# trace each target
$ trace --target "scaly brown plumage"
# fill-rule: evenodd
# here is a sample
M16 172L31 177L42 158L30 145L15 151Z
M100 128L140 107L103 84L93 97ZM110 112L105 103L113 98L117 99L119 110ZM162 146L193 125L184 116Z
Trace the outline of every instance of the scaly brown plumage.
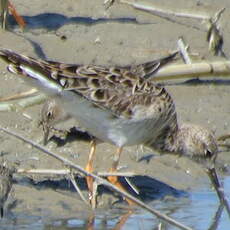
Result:
M43 61L21 55L9 50L2 49L0 52L0 57L8 63L8 70L13 73L18 74L34 86L42 90L50 96L55 97L55 99L68 114L77 119L81 127L85 128L90 134L103 141L116 145L118 149L115 155L113 165L111 171L115 171L118 164L120 155L124 146L143 144L161 152L173 152L192 157L199 158L216 158L217 147L213 134L202 127L194 125L178 125L175 107L173 100L167 91L162 87L153 83L149 78L150 74L155 72L161 65L165 64L173 58L176 53L164 58L136 66L120 67L106 67L91 65L86 66L53 62L47 61ZM92 144L90 162L87 166L88 170L92 170L92 160L95 150L95 143ZM117 179L113 177L109 179L117 184Z

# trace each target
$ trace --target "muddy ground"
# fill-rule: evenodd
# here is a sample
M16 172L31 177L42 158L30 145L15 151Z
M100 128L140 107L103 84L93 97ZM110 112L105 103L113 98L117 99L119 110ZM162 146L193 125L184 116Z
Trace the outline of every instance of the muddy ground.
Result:
M117 3L106 11L101 0L64 0L38 0L31 1L27 0L12 0L18 11L26 20L27 26L23 33L12 21L8 32L1 30L1 47L8 48L38 58L44 58L67 63L111 65L127 65L146 62L165 55L176 49L176 43L179 36L183 36L190 46L190 50L198 55L195 59L216 60L225 60L222 58L213 56L208 50L206 39L207 27L198 20L175 18L169 20L136 10L129 6ZM136 146L125 148L121 158L120 165L124 167L123 171L131 171L142 176L148 176L147 185L152 184L150 191L146 196L151 199L165 195L174 195L181 191L192 191L199 187L207 187L210 183L202 167L188 159L167 155L162 156L148 149L143 149ZM183 80L175 84L165 85L175 101L179 123L188 122L202 125L214 131L217 137L222 134L230 133L229 80L221 81L218 76L214 76L200 82L181 84ZM47 214L68 216L77 210L86 211L90 210L84 205L75 192L71 192L66 182L60 183L60 177L51 177L60 184L56 185L50 181L46 184L34 184L49 179L49 176L32 176L33 181L17 176L14 186L13 198L19 201L12 211L17 212L29 212L34 215L40 215L44 216ZM27 144L1 132L1 156L21 168L42 168L63 169L64 165ZM1 125L15 131L28 138L41 143L43 135L42 129L37 127L42 104L16 111L0 112ZM221 19L221 31L224 37L223 51L228 54L230 50L230 25L229 1L223 0L216 2L210 0L198 1L177 0L176 8L205 12L213 14L222 7L227 7ZM47 148L63 156L84 167L87 160L89 149L89 142L80 140L68 142L62 146L58 146L54 139L48 143ZM6 71L6 65L0 61L1 83L0 98L28 90L31 88L22 80ZM106 171L110 168L115 147L104 143L98 146L95 162L95 171ZM218 158L218 166L228 168L230 161L230 156L228 152L222 152ZM76 121L70 120L57 126L63 129L67 129L77 125ZM175 5L161 0L161 4L170 9L175 9ZM107 203L107 198L99 200L101 205ZM147 160L143 156L150 156ZM222 175L226 175L226 173L218 172ZM83 191L87 189L83 186Z

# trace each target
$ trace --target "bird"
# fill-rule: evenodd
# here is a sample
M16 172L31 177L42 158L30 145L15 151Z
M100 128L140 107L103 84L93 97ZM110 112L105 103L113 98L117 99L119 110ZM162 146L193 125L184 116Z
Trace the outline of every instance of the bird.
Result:
M0 215L2 219L4 215L4 205L7 199L12 187L12 178L13 170L8 168L5 163L6 162L2 163L1 161L0 168Z
M43 139L43 143L45 146L48 142L48 140L49 134L51 130L54 132L61 131L54 128L54 125L60 122L65 121L71 118L71 115L67 113L62 106L60 106L55 98L52 98L48 100L43 104L40 114L40 119L38 125L42 127L44 136ZM170 55L160 60L157 60L144 63L139 65L129 66L128 67L132 72L137 74L141 77L147 78L150 76L165 64L172 59L179 53L177 51Z
M7 49L0 49L0 57L8 64L7 69L12 73L19 75L32 86L41 90L49 96L54 98L64 110L78 121L79 125L83 128L98 140L109 143L116 146L112 165L110 172L117 171L118 166L121 153L125 146L140 145L144 145L155 151L162 153L174 153L182 155L198 161L213 162L216 158L218 150L217 144L213 133L202 126L190 124L179 124L177 118L176 108L172 97L163 86L155 83L151 80L151 74L156 72L160 67L173 59L176 53L150 62L135 66L122 67L110 66L67 64L50 61L40 60L23 55L17 53ZM92 141L91 144L89 158L86 168L87 172L92 172L93 168L93 159L95 154L97 141ZM107 179L120 189L125 190L124 186L119 181L117 176L109 176ZM88 188L91 195L92 189L92 178L86 177ZM130 200L125 200L130 204L133 204Z

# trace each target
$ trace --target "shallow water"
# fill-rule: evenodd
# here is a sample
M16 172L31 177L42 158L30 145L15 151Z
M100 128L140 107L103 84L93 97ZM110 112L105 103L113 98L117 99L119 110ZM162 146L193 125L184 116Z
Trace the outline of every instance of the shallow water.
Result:
M48 230L60 230L75 229L79 230L84 229L96 229L94 230L117 229L135 230L144 229L155 229L158 225L161 222L151 214L143 210L138 209L132 214L127 216L124 209L102 210L95 212L95 216L87 216L82 213L70 214L71 218L66 218L50 217L49 215L39 216L31 216L28 207L27 212L16 212L12 209L10 213L8 213L6 217L1 220L1 229L8 230L14 229L37 230L45 229ZM209 188L194 192L189 193L187 197L173 198L172 197L164 198L164 200L154 200L150 205L156 209L174 218L180 222L195 229L211 229L228 230L230 225L230 221L226 211L219 206L219 202L215 192ZM222 181L225 191L227 199L230 197L230 177L225 177ZM178 229L170 225L163 223L161 223L168 229ZM122 226L119 226L119 221L123 218L127 218L127 219Z

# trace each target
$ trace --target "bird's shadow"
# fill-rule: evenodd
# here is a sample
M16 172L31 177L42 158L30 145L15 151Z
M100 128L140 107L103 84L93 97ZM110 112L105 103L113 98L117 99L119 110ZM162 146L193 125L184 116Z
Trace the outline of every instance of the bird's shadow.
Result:
M184 197L189 195L185 191L176 189L160 181L148 176L136 175L138 176L129 177L129 182L138 192L138 194L133 190L127 182L125 177L119 177L120 182L126 190L128 192L135 197L145 202L150 202L157 199L162 199L169 196L174 197ZM56 180L50 179L46 179L36 182L32 179L25 178L21 178L19 181L15 182L24 185L33 186L38 189L52 189L56 191L60 191L66 192L64 191L77 192L69 179L65 178L55 179ZM83 192L87 192L88 190L86 181L84 177L75 176L75 180L79 188ZM105 194L113 196L113 195L118 196L112 190L107 187L103 185L99 185L97 192L98 196ZM121 200L123 199L118 199Z
M187 194L184 191L176 189L160 181L148 176L136 175L138 176L128 177L129 182L139 191L139 194L135 193L133 189L129 185L125 177L119 177L119 179L122 184L127 190L131 194L144 201L150 201L156 199L160 199L166 196L170 195L175 197L184 196ZM68 131L66 136L63 138L58 137L54 135L48 140L56 143L58 147L63 146L68 143L78 140L84 141L88 142L94 138L90 134L85 131L83 131L77 127L73 127ZM36 186L41 187L50 187L54 189L69 189L74 191L74 187L71 184L67 179L54 180L56 181L48 180L37 183L36 182ZM75 177L76 180L80 189L83 190L87 190L87 186L86 183L85 178L79 177ZM98 186L98 195L105 193L112 193L109 189L102 185ZM139 161L148 161L155 155L150 154L146 156L139 159Z
M70 128L64 137L61 137L54 134L49 138L48 142L52 142L56 144L58 146L56 147L61 147L68 143L71 143L77 140L80 141L84 141L89 142L95 138L87 132L83 130L78 127L73 127L71 128Z
M43 28L49 30L56 30L63 26L63 25L70 24L77 24L88 25L88 26L100 23L115 22L122 23L126 23L141 24L134 17L108 18L102 18L80 17L68 17L62 14L54 13L43 13L38 15L30 16L22 16L24 20L26 23L26 29L34 29ZM8 19L8 23L10 27L14 28L18 26L14 18L10 15ZM146 23L144 24L148 24L150 23Z

